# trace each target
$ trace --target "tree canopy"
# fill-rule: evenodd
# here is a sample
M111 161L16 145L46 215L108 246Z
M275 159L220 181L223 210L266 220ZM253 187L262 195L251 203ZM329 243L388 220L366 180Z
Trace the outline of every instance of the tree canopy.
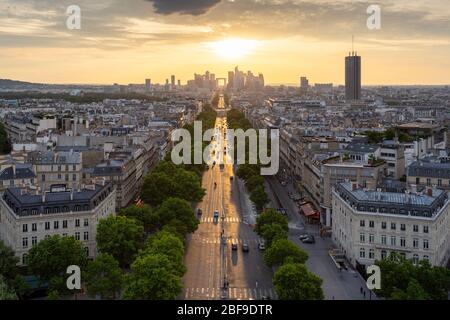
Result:
M140 248L142 248L144 237L144 229L140 222L138 222L134 219L123 216L109 216L108 218L100 220L97 229L97 246L100 253L107 253L113 256L119 263L123 267L129 265L133 260Z
M275 266L279 266L283 264L288 260L291 262L300 263L305 263L308 258L308 253L301 249L294 243L286 239L277 239L272 242L271 246L267 249L264 255L264 259L266 263L269 267Z
M322 283L322 279L307 270L307 269L303 264L295 263L286 263L279 268L274 275L273 282L278 297L282 300L321 300L325 298L321 287Z
M115 299L120 293L123 281L123 275L118 262L113 256L107 253L102 253L97 256L95 260L90 262L89 263L84 274L84 278L87 285L87 292L92 297L98 295L103 299Z

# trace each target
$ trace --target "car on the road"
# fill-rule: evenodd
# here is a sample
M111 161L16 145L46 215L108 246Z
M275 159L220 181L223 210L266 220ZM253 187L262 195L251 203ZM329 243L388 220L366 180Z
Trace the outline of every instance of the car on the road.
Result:
M286 181L282 181L281 184L283 186L287 186L287 185Z
M308 238L310 235L308 234L301 234L298 238L301 240Z
M247 242L243 242L242 247L242 251L244 252L248 252L249 250L249 246Z
M262 239L260 239L258 243L258 248L261 250L265 250L265 241Z
M215 210L213 216L215 220L218 220L219 216L219 214L218 210Z
M232 250L234 250L234 251L238 249L238 245L236 241L233 241L232 243L232 247L231 245Z
M313 235L307 235L309 236L301 240L304 243L310 244L314 244L315 243L315 239Z
M197 215L200 216L201 216L203 212L202 213L202 209L198 208L197 211Z
M232 176L230 176L230 180L233 180L235 178Z

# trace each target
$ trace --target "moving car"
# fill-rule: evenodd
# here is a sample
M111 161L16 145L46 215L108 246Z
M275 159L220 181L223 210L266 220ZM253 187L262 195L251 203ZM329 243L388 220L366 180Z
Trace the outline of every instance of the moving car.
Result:
M198 208L197 211L197 215L200 216L202 215L202 209Z
M310 244L314 244L315 243L315 239L313 235L309 235L308 237L302 240L300 240L304 243Z
M243 242L242 247L242 251L244 252L248 252L249 250L249 246L247 242Z
M215 210L213 216L215 221L217 221L219 217L219 213L218 210Z
M301 240L305 239L309 237L309 234L301 234L299 237L300 241Z
M230 180L233 180L235 178L232 176L230 176Z
M232 244L231 248L232 246L232 250L234 250L234 251L238 249L238 245L236 241L234 240L233 240Z
M258 248L261 250L265 250L265 241L262 239L260 239L258 243Z

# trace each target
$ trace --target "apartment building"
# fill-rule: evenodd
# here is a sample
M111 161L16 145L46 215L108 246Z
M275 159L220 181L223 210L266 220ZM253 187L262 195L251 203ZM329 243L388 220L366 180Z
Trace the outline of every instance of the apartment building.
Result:
M410 185L414 185L423 187L428 186L435 186L443 189L450 190L450 159L433 156L429 157L426 157L421 160L413 162L407 169L407 181Z
M333 223L332 228L334 242L345 255L354 267L373 265L376 260L385 259L390 253L395 252L411 260L416 264L421 260L428 260L432 265L445 266L450 256L450 203L447 192L438 189L428 188L424 193L398 192L385 192L360 188L356 182L343 182L336 185L332 192Z
M77 240L81 241L89 258L95 258L97 253L96 238L97 226L100 220L115 213L115 190L113 184L103 181L96 184L86 186L80 190L65 190L57 192L45 192L27 191L16 188L10 188L6 190L0 199L0 239L13 249L16 255L20 260L20 265L25 265L29 249L40 241L53 235L72 236Z

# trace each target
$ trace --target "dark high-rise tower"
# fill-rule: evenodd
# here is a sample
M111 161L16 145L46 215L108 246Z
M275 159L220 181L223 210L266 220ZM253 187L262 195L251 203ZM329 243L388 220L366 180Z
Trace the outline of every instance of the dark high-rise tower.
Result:
M357 100L361 99L361 57L356 54L356 52L352 52L350 55L345 58L345 96L346 100Z

